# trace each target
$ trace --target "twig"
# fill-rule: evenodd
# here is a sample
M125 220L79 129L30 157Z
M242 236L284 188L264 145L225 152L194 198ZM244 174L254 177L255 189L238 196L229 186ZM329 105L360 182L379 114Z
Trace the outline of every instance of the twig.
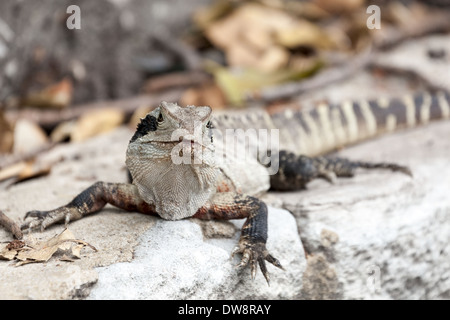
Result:
M17 163L24 162L26 162L34 158L40 154L47 151L51 149L56 145L59 144L56 142L52 142L23 154L19 154L7 156L0 157L0 170L7 167Z
M0 212L0 225L13 234L14 237L19 240L23 238L23 234L18 224L1 211Z
M154 92L158 92L176 87L182 87L197 86L202 84L208 81L210 77L206 72L196 71L184 71L182 72L177 72L166 74L159 76L153 77L147 81L144 87L144 92L150 93Z
M448 89L444 86L440 86L436 84L429 80L417 71L416 70L404 69L399 67L386 65L378 63L376 60L368 64L367 68L371 70L382 70L382 71L390 74L402 76L409 79L414 81L424 87L427 91L434 92L441 90L446 91Z
M17 110L5 110L6 117L12 121L16 121L18 119L27 119L35 122L45 129L50 130L63 121L67 121L75 119L88 112L94 110L110 108L122 110L128 116L132 114L138 108L145 105L153 105L157 106L162 100L173 101L177 101L181 96L183 90L179 89L175 89L163 93L143 95L131 98L109 101L104 101L80 105L61 110L40 110L29 108Z
M401 29L393 30L385 35L388 37L376 39L374 45L377 50L387 50L409 39L422 37L426 35L442 32L448 32L450 29L450 16L449 12L444 10L445 11L434 11L424 19L415 23L408 24L408 26Z

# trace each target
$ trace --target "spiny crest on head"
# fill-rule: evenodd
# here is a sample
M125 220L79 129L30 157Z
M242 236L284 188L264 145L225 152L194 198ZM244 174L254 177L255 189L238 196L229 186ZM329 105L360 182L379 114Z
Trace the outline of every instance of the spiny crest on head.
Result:
M156 131L157 129L157 119L153 116L151 114L147 114L145 118L142 118L140 122L137 127L137 129L135 133L129 142L133 142L137 139L144 136L150 131Z
M180 106L176 103L172 103L162 101L161 106L170 114L176 118L181 119L189 118L193 120L198 120L203 121L208 118L211 113L211 108L208 106L199 106L189 105L184 107Z

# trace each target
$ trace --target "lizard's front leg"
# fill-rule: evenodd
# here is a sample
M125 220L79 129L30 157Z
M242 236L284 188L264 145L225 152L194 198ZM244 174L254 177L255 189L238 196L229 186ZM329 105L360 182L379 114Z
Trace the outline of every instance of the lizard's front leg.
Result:
M125 210L130 211L135 211L148 214L155 214L154 207L142 200L138 193L137 187L131 184L121 183L114 183L96 182L73 199L69 204L50 211L31 211L26 213L25 218L32 217L38 218L24 223L21 227L21 229L41 227L42 230L51 225L63 221L67 224L71 221L80 219L86 215L97 212L103 208L108 203Z
M242 259L238 267L242 267L250 263L252 278L255 278L258 263L267 282L269 283L269 276L265 262L266 260L278 267L283 269L279 261L270 254L266 248L267 234L267 207L264 202L254 197L235 193L227 192L225 193L216 193L213 197L206 205L199 209L193 217L201 219L236 219L247 218L243 226L240 239L238 245L232 254L233 257L235 253L242 253Z

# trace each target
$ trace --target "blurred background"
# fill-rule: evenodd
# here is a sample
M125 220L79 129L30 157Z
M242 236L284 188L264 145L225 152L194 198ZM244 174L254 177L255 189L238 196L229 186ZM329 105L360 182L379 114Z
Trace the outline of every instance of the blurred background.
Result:
M378 97L380 92L389 96L422 90L449 89L449 59L450 1L324 0L299 1L289 0L230 1L218 0L125 0L69 1L38 0L34 1L2 0L0 6L0 170L22 160L32 159L35 154L62 142L81 141L124 124L134 128L139 118L162 100L175 100L182 104L209 105L214 109L233 109L253 106L268 108L292 104L312 105L323 100L338 102L345 98ZM75 13L66 10L71 4L79 7L80 29L68 29L67 22ZM17 175L23 168L7 173L0 171L0 180L13 177L28 178L28 174ZM393 55L382 55L412 40L414 44Z

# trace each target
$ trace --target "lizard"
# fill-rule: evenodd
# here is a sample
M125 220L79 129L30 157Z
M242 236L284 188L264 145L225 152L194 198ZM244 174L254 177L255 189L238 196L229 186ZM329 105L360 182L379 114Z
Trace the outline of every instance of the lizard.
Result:
M166 220L177 220L189 218L208 219L246 219L242 228L239 241L231 256L240 253L242 257L237 267L250 266L251 276L254 280L258 267L269 284L270 277L266 265L266 261L281 269L283 264L266 249L267 235L267 206L258 196L269 190L297 190L305 188L308 182L320 177L332 182L339 177L352 177L358 168L390 170L412 175L409 168L395 163L354 161L342 158L335 158L325 155L337 148L355 143L400 128L408 128L434 120L450 118L450 94L444 90L433 94L425 93L392 100L381 99L355 102L346 102L336 105L323 104L309 111L294 108L244 111L229 114L225 112L212 118L212 109L208 106L179 106L175 103L161 102L159 106L142 118L129 142L126 155L126 165L131 176L131 183L119 183L97 182L82 192L66 205L47 211L28 211L21 229L46 228L58 222L68 223L101 210L107 203L125 210L158 216ZM278 129L279 143L268 152L260 152L252 156L240 158L225 147L224 139L219 139L225 129L236 129L240 128ZM250 135L243 138L248 139L250 144L255 143ZM268 174L269 168L277 168L274 172Z

